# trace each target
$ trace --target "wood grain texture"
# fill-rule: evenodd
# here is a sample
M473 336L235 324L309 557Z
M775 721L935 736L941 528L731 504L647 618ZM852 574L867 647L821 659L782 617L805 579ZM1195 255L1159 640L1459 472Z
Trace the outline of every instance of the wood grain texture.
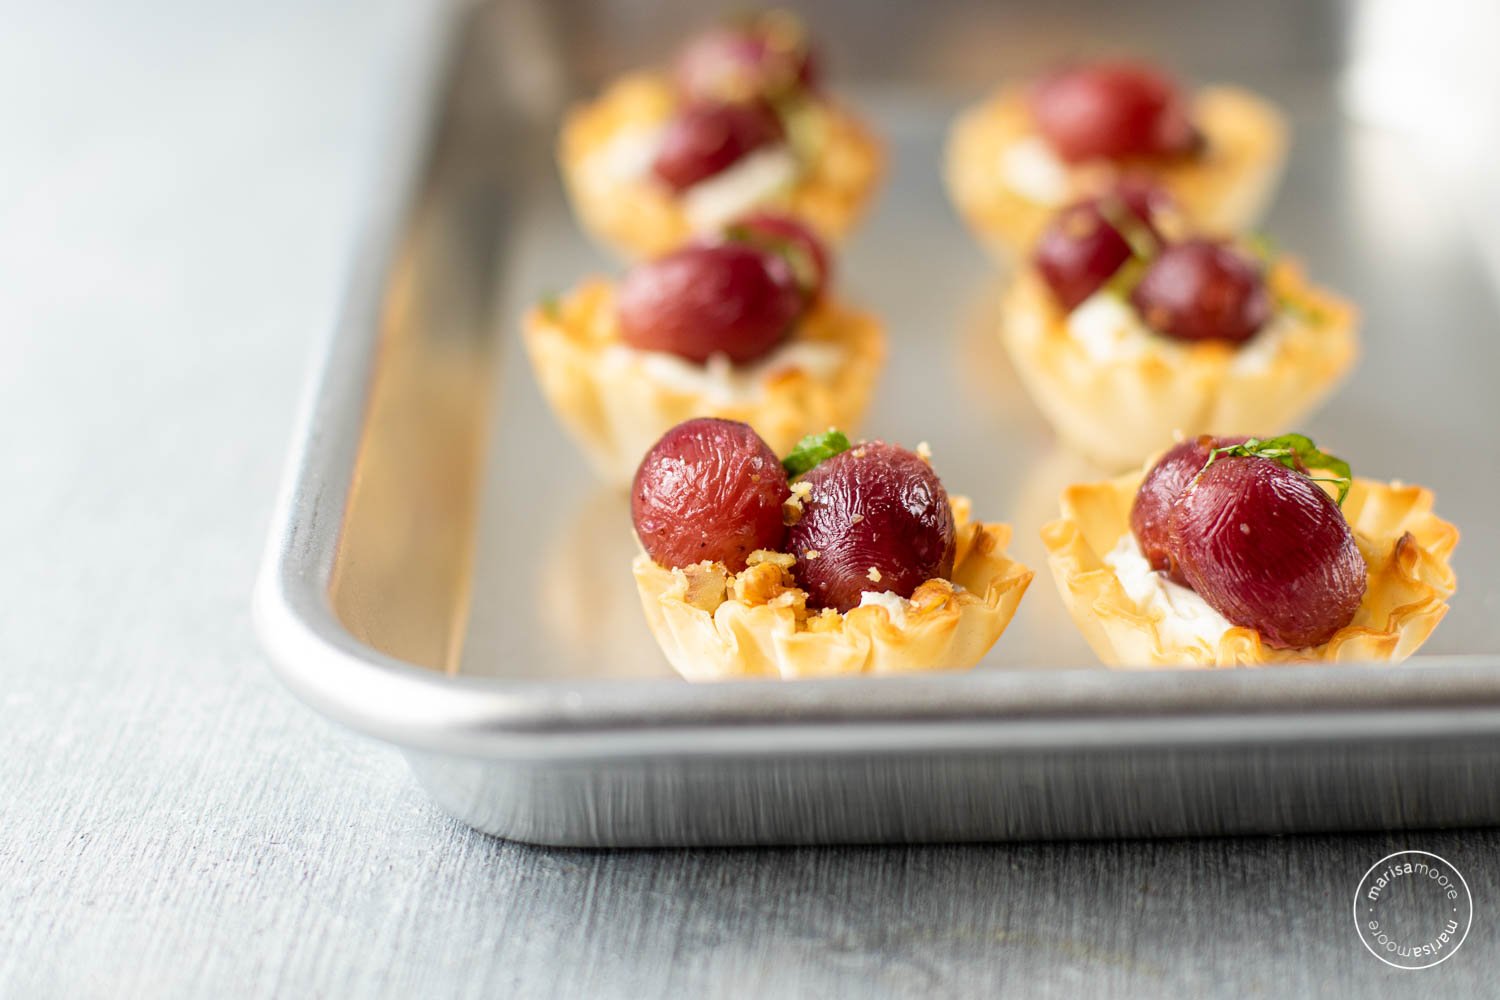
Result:
M310 339L328 319L350 243L381 74L422 10L400 1L124 5L31 5L0 40L0 350L0 701L0 997L727 996L1472 996L1490 994L1500 966L1500 833L1073 845L603 853L536 850L476 835L436 812L414 786L397 754L331 728L273 682L249 630L248 595ZM1370 863L1402 845L1436 851L1463 871L1475 895L1475 929L1455 959L1426 973L1394 972L1357 945L1348 911L1356 881Z

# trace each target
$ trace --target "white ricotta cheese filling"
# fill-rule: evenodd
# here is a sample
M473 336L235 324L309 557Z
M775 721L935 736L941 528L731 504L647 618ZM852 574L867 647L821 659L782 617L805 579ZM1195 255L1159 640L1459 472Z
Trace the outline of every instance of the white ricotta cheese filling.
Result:
M685 212L691 226L698 232L716 230L776 196L795 182L800 165L788 145L782 144L755 150L724 170L689 187L682 195Z
M1076 307L1069 315L1067 321L1068 334L1096 361L1105 362L1132 360L1152 355L1164 358L1180 355L1188 346L1155 333L1145 325L1132 305L1119 295L1102 288ZM1237 348L1230 367L1233 372L1251 374L1269 370L1295 324L1283 310L1252 337Z
M1046 206L1060 206L1071 199L1074 187L1069 168L1052 150L1042 136L1029 136L1005 146L1001 151L998 164L999 175L1008 188L1032 202Z
M799 164L790 147L783 143L756 150L725 169L687 188L681 195L685 212L693 229L700 232L716 230L773 198L796 182ZM591 186L604 191L647 177L667 131L664 125L622 128L584 161L582 172Z
M1143 615L1161 618L1158 628L1163 639L1172 644L1193 640L1212 647L1234 626L1194 591L1173 582L1164 575L1152 569L1131 532L1126 532L1114 548L1103 557L1103 562L1112 568L1126 593Z
M661 146L666 130L664 125L633 127L621 129L585 160L583 170L593 183L602 187L612 187L639 179L647 175Z
M861 595L860 607L880 606L886 609L893 625L899 628L906 626L908 612L912 606L910 600L888 591L882 592L864 591Z
M617 343L606 348L604 363L615 366L633 366L644 376L664 387L699 396L718 405L750 404L762 400L769 381L788 370L800 370L817 379L832 378L847 355L842 345L827 342L791 339L756 361L736 366L723 354L712 355L705 364L699 364L667 352L642 351Z
M1181 349L1152 332L1140 319L1135 309L1120 296L1102 288L1077 306L1068 316L1067 326L1070 336L1081 345L1091 358L1100 361L1115 361L1139 358L1154 352L1163 353Z

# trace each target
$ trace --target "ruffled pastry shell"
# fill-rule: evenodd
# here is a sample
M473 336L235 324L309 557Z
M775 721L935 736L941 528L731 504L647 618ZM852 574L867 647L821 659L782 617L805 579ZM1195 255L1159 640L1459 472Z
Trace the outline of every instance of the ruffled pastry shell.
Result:
M1104 190L1120 173L1150 177L1171 194L1187 220L1198 230L1232 235L1254 227L1271 199L1283 168L1289 134L1280 111L1256 95L1235 87L1215 86L1201 89L1194 99L1193 117L1205 140L1202 153L1175 158L1135 159L1117 163L1101 160L1066 165L1068 202ZM949 133L945 172L950 196L969 227L999 261L1006 262L1031 245L1061 204L1042 204L1009 187L1001 171L1002 155L1013 143L1037 135L1021 87L1008 87L960 115Z
M620 358L625 346L619 337L613 284L605 279L590 279L552 305L532 308L523 321L523 338L544 396L604 482L627 487L643 455L667 430L686 419L705 416L749 422L777 455L788 453L804 435L834 426L853 431L862 419L885 356L884 335L874 316L842 306L827 294L800 322L790 341L831 345L843 354L829 372L814 372L789 361L785 368L767 368L760 392L750 397L720 397L656 376L649 367Z
M1061 518L1042 527L1042 537L1063 603L1097 655L1109 666L1129 668L1250 665L1301 662L1398 662L1415 653L1445 615L1457 582L1448 561L1460 535L1455 527L1432 513L1433 493L1420 487L1355 479L1343 508L1369 570L1367 590L1353 621L1321 646L1295 650L1276 649L1264 644L1256 631L1242 627L1229 628L1214 646L1190 637L1166 634L1160 614L1141 612L1104 558L1130 530L1129 514L1145 470L1112 480L1071 486L1061 495Z
M952 497L959 541L952 579L932 579L917 587L902 615L894 616L882 605L861 606L843 614L830 610L810 611L791 574L794 556L768 552L753 553L748 569L731 575L721 563L703 563L681 569L664 569L642 552L632 565L648 624L673 668L690 681L756 678L802 678L971 668L987 653L1008 625L1034 573L1004 554L1012 533L1009 525L971 522L967 498Z
M681 198L646 171L631 179L591 167L591 157L625 130L649 130L665 125L676 112L678 101L666 76L641 72L621 78L594 101L576 106L566 114L556 153L573 208L584 229L629 259L656 257L676 247L695 232ZM824 100L810 99L796 108L788 139L802 167L794 184L768 199L762 206L786 211L806 221L827 240L838 243L853 229L874 191L883 170L884 152L879 140L842 107Z
M1284 258L1272 267L1267 280L1278 303L1277 336L1270 344L1258 344L1255 337L1238 347L1224 342L1185 343L1151 334L1148 351L1104 360L1094 355L1070 332L1067 317L1033 268L1021 270L1002 304L1001 334L1022 382L1064 442L1104 468L1112 471L1137 464L1177 433L1187 436L1241 433L1248 427L1269 435L1294 427L1332 393L1358 359L1357 312L1350 302L1308 284L1296 263ZM1240 350L1265 350L1257 365L1235 364Z

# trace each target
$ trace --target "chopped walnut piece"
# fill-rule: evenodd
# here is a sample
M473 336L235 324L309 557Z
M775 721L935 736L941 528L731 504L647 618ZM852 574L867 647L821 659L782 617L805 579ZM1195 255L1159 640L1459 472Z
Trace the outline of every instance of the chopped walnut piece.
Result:
M791 569L795 564L795 557L789 553L785 553L773 550L759 549L752 552L747 558L747 566L754 566L766 563L777 565L785 569Z
M787 526L792 526L799 522L804 512L804 504L810 497L812 490L812 485L804 481L791 484L789 497L784 501L782 509L783 521Z

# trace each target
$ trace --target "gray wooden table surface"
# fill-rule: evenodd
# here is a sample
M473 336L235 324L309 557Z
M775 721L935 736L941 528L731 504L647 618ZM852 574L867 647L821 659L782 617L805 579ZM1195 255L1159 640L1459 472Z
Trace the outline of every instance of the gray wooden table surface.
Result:
M0 996L866 996L1484 995L1500 977L1500 835L1482 832L1183 842L608 854L534 849L474 835L428 806L395 754L332 727L291 699L270 676L251 633L247 599L311 341L329 320L351 246L385 72L424 14L398 0L91 3L0 5L0 727ZM1401 845L1439 852L1466 874L1476 902L1474 930L1454 960L1424 973L1389 970L1359 947L1348 911L1355 884L1368 865Z

